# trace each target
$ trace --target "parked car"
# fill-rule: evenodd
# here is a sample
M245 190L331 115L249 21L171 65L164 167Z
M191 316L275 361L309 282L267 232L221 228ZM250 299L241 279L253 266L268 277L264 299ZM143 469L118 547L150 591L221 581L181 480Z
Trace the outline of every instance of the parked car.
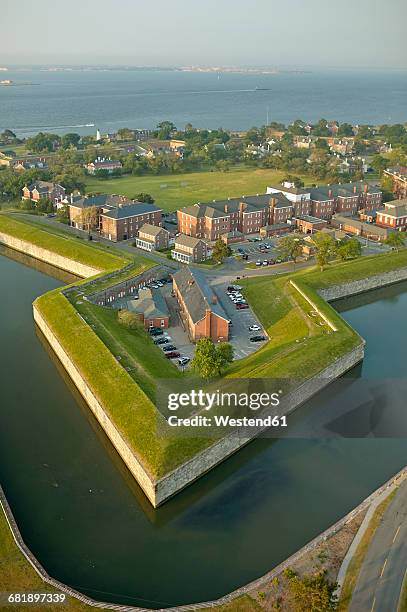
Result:
M149 332L152 336L158 336L163 335L163 330L162 330L158 328L151 328L150 327Z
M262 342L266 340L265 336L259 335L255 336L254 336L250 338L249 337L250 342L256 343L257 342Z
M249 331L260 331L261 329L261 327L256 324L249 326Z
M162 349L164 352L168 352L175 351L177 347L171 344L170 344L162 347Z
M165 357L168 359L180 358L180 353L176 351L173 351L165 353Z
M170 342L171 341L167 338L164 337L160 337L154 340L154 344L159 345L165 344Z
M184 366L188 364L190 362L190 358L186 357L182 357L178 359L178 362L180 366Z
M256 262L256 266L261 266L262 264L263 263L259 260L257 261Z
M247 303L240 303L236 304L236 309L240 310L243 309L248 309L249 307Z
M268 266L269 264L267 260L263 260L262 266L263 265L264 266Z

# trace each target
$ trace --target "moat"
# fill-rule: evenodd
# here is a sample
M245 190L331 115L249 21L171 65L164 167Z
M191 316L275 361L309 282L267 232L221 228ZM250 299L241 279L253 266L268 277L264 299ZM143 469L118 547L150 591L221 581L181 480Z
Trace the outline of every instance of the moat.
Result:
M34 328L31 305L35 297L70 280L49 267L0 247L0 267L2 298L0 302L0 456L0 479L25 541L50 574L96 599L150 607L157 607L215 598L265 573L342 516L407 463L406 418L403 408L405 368L407 282L348 300L336 305L346 319L368 341L364 364L301 409L290 439L256 441L154 512L89 413L86 406ZM344 400L352 395L354 407Z

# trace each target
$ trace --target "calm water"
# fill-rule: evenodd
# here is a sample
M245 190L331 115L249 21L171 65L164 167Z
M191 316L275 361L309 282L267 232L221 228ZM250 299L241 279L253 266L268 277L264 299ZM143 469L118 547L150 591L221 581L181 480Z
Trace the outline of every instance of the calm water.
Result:
M198 127L215 128L220 126L231 129L241 130L266 123L267 109L271 120L287 123L299 118L312 122L322 117L355 123L393 123L406 121L407 72L399 71L375 72L344 72L338 71L297 74L262 75L222 74L218 80L217 74L170 72L44 72L36 70L4 73L4 77L19 82L32 82L32 86L0 87L0 129L9 128L23 135L43 129L59 132L76 131L82 134L94 132L96 128L85 128L86 124L93 123L103 131L113 131L124 126L136 128L151 128L164 119L172 120L181 129L188 121ZM267 91L255 91L256 87L267 88Z
M97 598L149 606L182 603L217 597L264 573L347 512L405 464L407 445L405 439L322 439L260 440L252 444L157 511L152 510L89 415L88 411L36 334L32 320L31 303L36 296L61 284L63 279L57 280L19 262L0 256L0 276L2 287L0 306L0 478L26 542L52 575ZM407 303L407 285L381 292L378 302L363 304L358 301L343 315L368 338L369 347L362 374L367 377L405 376L404 354L407 338L405 315ZM374 328L390 321L401 324L396 338L385 332L375 335ZM321 396L320 403L327 414L331 410L332 391Z

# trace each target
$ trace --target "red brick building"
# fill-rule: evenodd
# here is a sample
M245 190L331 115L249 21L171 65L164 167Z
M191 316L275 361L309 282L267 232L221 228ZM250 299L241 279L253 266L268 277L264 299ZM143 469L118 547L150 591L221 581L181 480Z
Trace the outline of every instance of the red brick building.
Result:
M407 227L407 199L400 200L394 200L384 204L384 209L377 211L376 224L381 227L385 227L401 231L405 231Z
M61 202L65 197L65 188L58 184L50 182L41 181L37 181L23 188L23 193L22 198L32 200L33 202L37 202L41 199L47 198L55 205Z
M152 327L166 329L169 327L170 314L164 298L159 290L155 289L145 289L139 292L139 300L132 300L128 303L130 311L139 314L142 321L143 321L145 329L154 328Z
M394 168L390 168L384 171L384 175L390 177L392 181L392 190L395 195L398 199L403 199L407 198L407 167L403 166L399 166Z
M174 274L173 279L173 290L179 305L181 318L189 334L191 339L195 342L202 338L210 338L215 342L227 341L229 336L229 320L225 312L219 303L217 297L211 289L206 280L205 275L186 266Z

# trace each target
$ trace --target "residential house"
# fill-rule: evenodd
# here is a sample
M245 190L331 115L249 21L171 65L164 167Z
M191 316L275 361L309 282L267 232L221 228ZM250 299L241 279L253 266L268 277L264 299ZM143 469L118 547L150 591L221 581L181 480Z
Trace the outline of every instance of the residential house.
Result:
M179 262L187 264L194 263L198 263L206 260L208 256L208 250L207 245L204 240L180 233L175 239L175 243L174 248L171 252L172 258Z
M24 187L22 191L23 192L22 199L27 200L32 200L33 202L37 202L41 199L48 198L55 206L65 198L65 188L59 184L43 181L37 181Z
M179 305L181 318L186 329L187 329L191 339L195 342L202 338L210 338L215 342L227 341L229 337L229 319L219 302L217 297L210 287L205 277L201 272L193 270L186 266L174 274L173 279L173 291Z
M162 227L153 225L146 223L140 228L136 242L136 246L141 249L148 251L168 249L169 243L169 232Z
M46 158L42 157L26 157L28 158L16 159L12 160L9 165L13 168L14 171L19 172L32 169L39 169L44 170L48 168L48 164Z
M85 165L86 171L87 169L88 174L94 175L101 171L105 171L110 174L122 168L122 163L118 160L112 160L109 158L102 158L98 157L94 162L91 162Z

